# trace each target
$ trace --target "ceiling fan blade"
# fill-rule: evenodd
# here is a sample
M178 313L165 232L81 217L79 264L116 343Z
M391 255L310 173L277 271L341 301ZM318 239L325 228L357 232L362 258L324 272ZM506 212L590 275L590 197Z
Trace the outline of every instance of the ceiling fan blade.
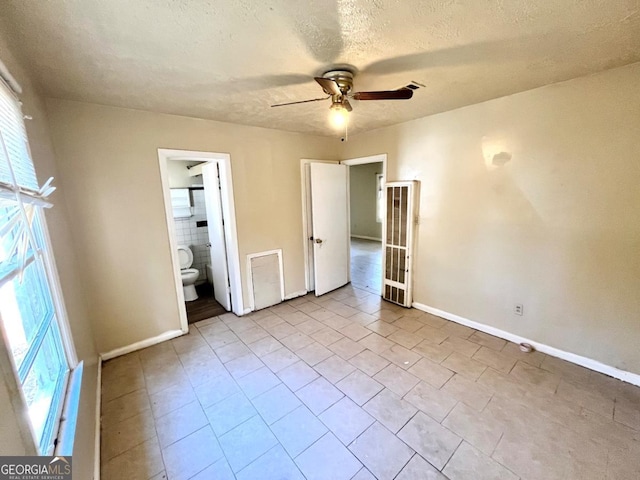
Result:
M326 93L330 95L343 95L338 84L334 80L326 78L320 77L314 77L315 81L320 84Z
M271 105L271 107L276 107L289 105L306 103L320 101L328 99L330 97L323 97L321 98L311 99L307 100L291 102L278 104Z
M342 104L347 111L350 112L352 111L352 107L348 99L344 98Z
M354 93L351 97L357 100L404 100L412 98L413 94L413 90L406 88L402 88L398 90L388 91L381 91L359 92Z

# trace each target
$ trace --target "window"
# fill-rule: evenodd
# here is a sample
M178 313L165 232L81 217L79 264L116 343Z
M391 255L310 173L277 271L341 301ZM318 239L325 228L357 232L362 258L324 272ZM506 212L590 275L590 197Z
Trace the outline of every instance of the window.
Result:
M35 444L42 455L53 455L70 371L70 365L74 360L71 346L66 347L62 337L65 333L61 299L55 287L44 216L42 210L52 205L45 199L53 189L48 182L41 189L38 185L33 164L30 156L20 104L6 85L0 80L0 320L4 341L4 348L11 360L25 409L28 415Z

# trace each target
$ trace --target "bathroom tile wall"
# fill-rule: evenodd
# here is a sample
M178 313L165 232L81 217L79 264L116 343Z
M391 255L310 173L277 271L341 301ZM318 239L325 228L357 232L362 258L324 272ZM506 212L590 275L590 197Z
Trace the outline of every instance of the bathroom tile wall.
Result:
M192 268L196 268L200 273L196 284L200 284L206 281L207 278L206 265L211 263L210 250L206 245L209 241L207 226L198 227L196 222L207 221L204 194L204 190L192 190L193 204L193 216L188 218L178 218L174 219L178 245L187 245L192 250L194 257Z

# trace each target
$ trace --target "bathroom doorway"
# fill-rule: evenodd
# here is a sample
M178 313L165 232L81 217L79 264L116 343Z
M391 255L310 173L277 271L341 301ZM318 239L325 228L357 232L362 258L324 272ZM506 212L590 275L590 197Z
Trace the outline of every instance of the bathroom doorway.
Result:
M189 324L231 311L237 314L243 313L240 285L240 276L230 163L230 156L226 154L158 149L166 215L182 329L186 332ZM193 290L194 286L198 298L193 300ZM185 302L185 296L191 300ZM189 276L181 273L190 272Z

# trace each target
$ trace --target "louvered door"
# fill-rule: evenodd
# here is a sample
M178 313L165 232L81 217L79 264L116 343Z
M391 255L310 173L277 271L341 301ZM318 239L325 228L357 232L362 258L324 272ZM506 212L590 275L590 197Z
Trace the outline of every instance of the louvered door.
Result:
M402 306L410 307L412 302L412 275L413 253L419 182L414 181L406 182L390 182L385 185L386 198L385 231L383 253L383 288L382 295L384 299Z

